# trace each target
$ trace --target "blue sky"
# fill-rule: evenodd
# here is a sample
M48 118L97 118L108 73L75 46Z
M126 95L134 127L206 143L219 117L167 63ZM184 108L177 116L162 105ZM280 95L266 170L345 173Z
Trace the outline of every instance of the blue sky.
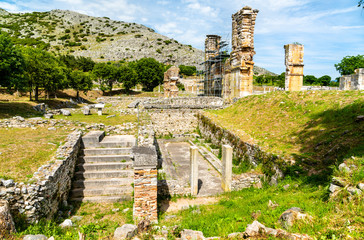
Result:
M334 64L339 62L344 56L364 54L364 10L357 7L357 0L225 0L157 0L153 1L147 0L5 0L0 0L0 7L12 12L47 11L54 9L72 10L89 15L101 17L106 16L112 19L139 23L155 29L157 32L200 49L204 50L204 39L207 34L217 34L230 43L231 31L231 15L246 5L260 10L257 19L255 31L255 49L256 53L254 60L256 64L276 73L285 72L283 45L294 42L299 42L305 45L305 54L304 59L305 65L304 72L305 76L310 74L319 77L326 74L336 78L340 74L334 69Z

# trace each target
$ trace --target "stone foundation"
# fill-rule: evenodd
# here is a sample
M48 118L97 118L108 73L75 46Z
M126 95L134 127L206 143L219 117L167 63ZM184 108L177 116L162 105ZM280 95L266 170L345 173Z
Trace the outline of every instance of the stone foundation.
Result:
M0 181L0 200L5 200L9 202L10 208L13 215L24 214L29 222L34 222L42 218L51 219L58 210L59 206L68 199L68 195L71 188L71 183L74 173L75 166L81 146L81 131L75 131L69 135L64 145L60 146L57 151L56 156L48 164L41 166L30 181L31 183L22 183L14 182L11 180L4 180Z

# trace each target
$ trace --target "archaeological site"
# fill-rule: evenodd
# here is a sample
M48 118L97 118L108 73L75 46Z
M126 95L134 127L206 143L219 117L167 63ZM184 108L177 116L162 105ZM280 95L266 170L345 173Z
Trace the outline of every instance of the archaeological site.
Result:
M62 10L13 14L0 8L0 50L0 87L0 239L19 240L90 240L153 239L157 240L250 239L291 239L295 240L334 239L364 239L364 65L356 64L347 69L345 59L335 66L342 76L333 81L327 74L319 78L306 74L312 65L312 45L286 41L285 37L278 36L282 73L277 74L256 66L254 59L262 59L258 45L268 28L262 29L264 12L246 5L229 17L229 40L223 39L224 31L205 33L202 37L204 52L164 36L143 25L90 16ZM196 2L186 6L204 14L203 6ZM37 24L43 29L31 33L27 26ZM39 35L47 35L48 42L41 41ZM21 37L26 31L33 40ZM171 4L167 2L152 3L158 6ZM162 29L176 26L170 22ZM26 46L16 49L19 42Z

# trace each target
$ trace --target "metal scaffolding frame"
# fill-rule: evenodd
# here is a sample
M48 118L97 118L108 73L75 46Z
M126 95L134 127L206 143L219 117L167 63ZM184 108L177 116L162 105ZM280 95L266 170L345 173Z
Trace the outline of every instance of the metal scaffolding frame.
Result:
M205 53L211 53L216 56L210 58L206 61L202 63L204 65L204 69L203 73L204 75L204 79L198 83L202 84L203 88L199 89L200 91L198 95L201 96L211 96L222 97L223 86L222 85L225 73L224 63L226 59L230 57L230 54L227 54L228 44L226 41L220 41L218 51L205 51Z

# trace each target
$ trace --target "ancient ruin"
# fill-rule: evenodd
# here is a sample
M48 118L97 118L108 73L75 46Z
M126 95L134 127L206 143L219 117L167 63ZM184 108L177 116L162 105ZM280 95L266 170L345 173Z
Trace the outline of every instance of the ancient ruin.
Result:
M164 97L170 98L173 97L177 97L178 95L178 91L177 82L179 79L179 73L180 69L178 67L174 66L173 66L167 70L164 74L164 86L163 84L164 90Z
M340 84L339 89L342 90L364 90L364 68L358 68L360 69L356 69L354 74L350 75L345 75L341 77L340 78Z
M304 46L300 44L288 44L284 46L285 52L285 63L286 67L285 82L285 90L288 91L301 91L303 84L303 69L304 65L303 62L304 50Z
M227 100L252 94L253 90L253 69L254 65L253 58L255 54L254 47L254 29L256 17L259 11L246 6L238 12L232 15L232 51L230 57L220 49L224 46L220 36L214 35L208 35L205 42L205 72L204 95L212 96L221 96Z

